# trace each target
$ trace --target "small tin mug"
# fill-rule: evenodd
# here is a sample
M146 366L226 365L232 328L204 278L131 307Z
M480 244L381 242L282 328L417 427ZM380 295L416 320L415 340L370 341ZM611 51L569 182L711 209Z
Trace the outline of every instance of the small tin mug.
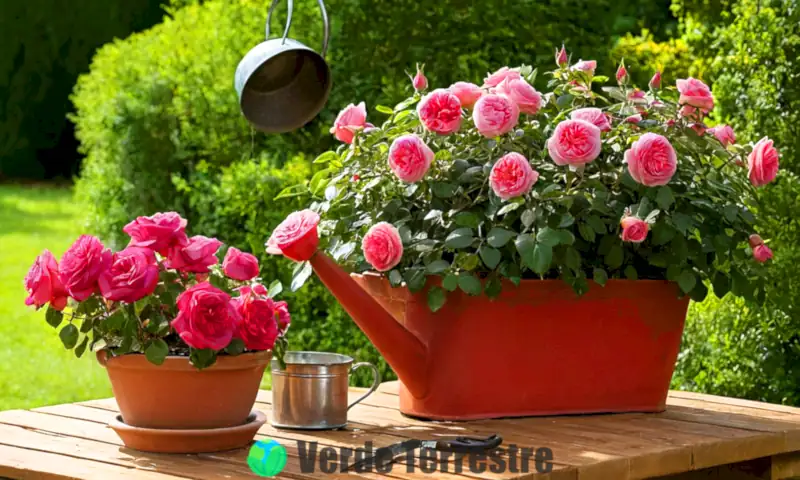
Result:
M297 429L322 430L342 428L347 424L347 411L373 393L380 384L380 374L376 366L367 362L354 363L353 358L335 353L291 351L285 353L284 360L287 369L281 369L279 362L274 358L271 363L273 403L271 423L274 427ZM373 383L369 390L362 396L348 406L349 375L359 367L369 367L373 374Z

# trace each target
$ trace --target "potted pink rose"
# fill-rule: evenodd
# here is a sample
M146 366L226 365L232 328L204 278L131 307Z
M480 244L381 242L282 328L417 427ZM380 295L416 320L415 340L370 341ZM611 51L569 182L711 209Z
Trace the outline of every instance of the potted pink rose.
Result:
M125 249L114 253L93 236L81 235L57 262L47 249L36 260L24 280L28 296L26 304L46 309L46 321L59 331L60 340L80 358L87 350L95 352L100 363L106 368L123 418L112 425L129 446L148 450L187 451L230 448L231 437L220 437L223 443L198 445L173 439L163 445L153 444L135 435L166 429L202 429L214 432L247 427L251 430L233 440L247 443L264 419L250 415L263 373L275 352L280 359L286 348L285 334L291 320L286 302L273 300L283 287L276 280L268 288L260 283L258 261L254 256L230 246L221 265L217 256L223 242L199 235L190 237L185 232L187 222L174 211L136 219L123 228L132 239Z
M595 60L572 62L562 47L544 93L533 88L537 72L530 67L502 68L486 77L482 86L463 81L427 92L424 87L394 107L377 106L381 120L369 128L363 103L345 110L332 131L344 144L314 160L321 168L309 182L291 187L278 196L308 196L309 210L293 214L273 232L269 250L297 261L294 284L301 284L314 270L382 353L401 379L400 409L407 414L431 418L459 419L540 414L663 410L690 298L701 302L711 289L719 297L728 293L756 300L764 299L763 274L772 255L766 241L756 234L758 189L776 179L779 153L767 137L755 143L739 142L730 127L704 124L715 103L708 86L693 77L662 89L661 73L656 73L645 91L630 85L626 67L620 65L614 86L600 87L608 78L595 76Z

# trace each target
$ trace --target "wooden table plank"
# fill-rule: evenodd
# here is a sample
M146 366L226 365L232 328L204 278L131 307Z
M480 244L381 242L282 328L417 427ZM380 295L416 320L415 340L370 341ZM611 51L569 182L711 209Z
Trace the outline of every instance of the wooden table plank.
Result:
M454 459L445 460L448 472L428 475L419 472L421 462L417 454L410 460L417 471L409 474L407 460L400 457L388 477L375 473L325 475L329 478L371 478L466 480L473 479L628 480L680 473L747 460L772 458L772 475L797 475L800 470L800 409L686 392L670 392L667 411L659 414L631 414L541 417L463 422L433 422L404 417L398 410L398 383L388 382L350 411L348 428L336 431L309 432L276 429L267 423L260 429L257 439L277 439L287 450L289 462L279 478L308 479L321 477L321 473L302 473L297 441L318 442L319 447L356 448L371 440L375 448L411 438L434 439L441 436L502 434L506 445L552 448L554 455L554 471L547 475L534 473L533 461L528 462L531 474L494 473L478 474L465 469L456 474ZM0 475L25 478L200 478L254 478L246 463L247 449L200 455L171 455L142 453L125 448L118 437L105 425L119 410L113 398L0 413ZM259 393L255 407L271 415L271 391ZM351 402L362 395L366 389L352 388L348 395ZM52 458L47 466L37 459Z

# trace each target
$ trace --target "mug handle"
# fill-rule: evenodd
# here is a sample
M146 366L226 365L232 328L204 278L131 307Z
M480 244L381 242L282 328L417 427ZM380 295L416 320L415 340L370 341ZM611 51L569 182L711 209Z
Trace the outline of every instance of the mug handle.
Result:
M372 385L368 391L362 396L356 400L348 406L348 410L354 406L362 401L374 392L375 392L380 384L380 374L376 366L368 362L360 362L353 365L350 371L351 374L357 369L364 366L368 367L372 370L373 376L373 381Z
M328 48L330 32L329 20L323 0L318 0L319 7L323 22L323 45L321 55L324 59ZM286 39L287 39L292 20L293 6L293 0L288 0L288 14L282 40L284 44ZM273 12L280 0L273 0L268 11L268 14L266 24L266 38L269 39L270 33L270 25Z

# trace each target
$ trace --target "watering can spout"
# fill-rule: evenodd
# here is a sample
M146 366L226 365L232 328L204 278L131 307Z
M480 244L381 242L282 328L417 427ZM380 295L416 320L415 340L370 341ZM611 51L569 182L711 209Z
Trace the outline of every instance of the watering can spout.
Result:
M370 340L379 350L411 394L416 398L424 398L427 393L426 362L426 348L420 340L395 319L368 293L364 290L343 270L331 259L321 251L317 251L310 260L311 265L316 274Z

